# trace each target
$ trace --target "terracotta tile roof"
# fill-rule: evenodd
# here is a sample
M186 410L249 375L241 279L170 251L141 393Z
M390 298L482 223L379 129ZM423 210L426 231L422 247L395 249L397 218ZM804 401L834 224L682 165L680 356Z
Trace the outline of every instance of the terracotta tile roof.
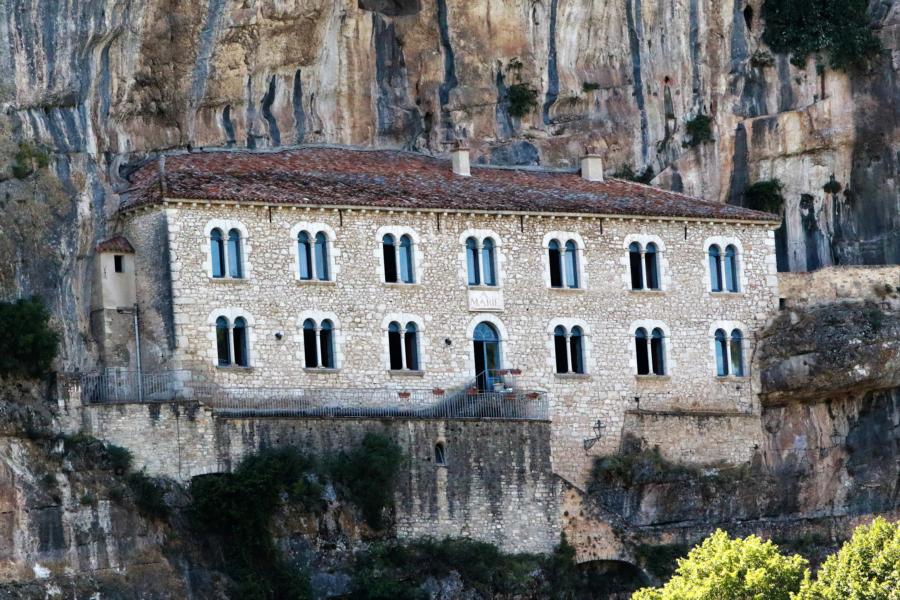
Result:
M499 211L533 213L556 213L741 220L763 222L779 222L775 215L695 198L627 181L611 179L601 182L587 182L575 171L472 166L470 178L453 176L449 160L396 150L367 150L321 146L278 151L209 151L171 155L143 166L132 176L132 187L125 193L121 208L125 210L170 199L182 199L355 207L464 211Z
M125 237L121 235L117 235L102 241L97 244L96 249L97 253L106 253L110 252L124 254L130 254L135 252L133 247Z

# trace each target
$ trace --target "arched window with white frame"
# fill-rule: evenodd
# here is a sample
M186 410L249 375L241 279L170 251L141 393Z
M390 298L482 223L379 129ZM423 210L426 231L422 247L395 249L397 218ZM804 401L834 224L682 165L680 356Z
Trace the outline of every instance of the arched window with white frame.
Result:
M479 256L478 241L475 237L469 237L466 241L467 282L471 286L476 286L481 284L480 255Z
M234 279L238 279L243 278L243 270L241 233L237 228L229 229L227 245L228 267L229 276Z
M336 325L333 319L320 313L313 316L307 316L301 321L304 367L308 369L337 369L336 350Z
M224 278L226 273L225 252L224 237L221 229L215 227L210 233L210 250L212 273L212 278Z
M659 242L645 239L631 241L627 244L630 286L633 291L658 291L662 289L661 256L662 248ZM644 239L650 236L639 236Z
M484 285L489 286L498 286L496 263L495 244L493 238L487 237L482 242L482 269Z
M587 374L587 351L585 342L586 332L585 325L580 320L560 318L551 320L548 330L552 337L552 348L554 369L557 374Z
M220 367L250 367L250 344L249 321L245 316L238 315L233 309L226 311L216 311L211 318L215 333L216 360L215 364Z
M325 282L334 280L333 250L332 245L335 238L334 232L329 225L318 223L304 223L296 223L290 232L294 243L294 254L296 261L296 278L303 282Z
M721 257L721 248L716 244L711 244L708 250L710 277L710 290L713 292L721 292L723 288L723 279Z
M246 228L239 222L234 220L215 219L208 222L203 230L208 239L207 258L206 266L208 276L213 279L220 280L246 279L249 275L249 265L247 261L248 245Z
M498 256L499 238L492 231L476 229L468 229L461 234L460 240L464 247L465 255L466 282L469 287L494 287L499 286Z
M582 265L584 245L580 236L576 233L552 232L546 235L544 239L544 247L546 251L546 282L549 287L556 289L581 289L585 287L583 265Z
M715 329L712 335L715 361L715 372L717 377L745 377L744 352L744 336L741 327L734 323L728 322L714 325Z
M636 371L638 375L645 376L651 375L658 376L667 376L667 362L666 333L661 327L646 327L642 325L634 328L634 344Z
M706 239L705 248L709 281L709 291L715 293L739 293L741 289L741 249L740 242L733 238L714 237Z
M390 316L386 326L387 344L387 365L389 370L395 372L410 372L417 373L422 370L421 335L421 329L420 324L416 322L414 317L399 315Z
M389 283L417 284L421 275L421 266L417 255L418 239L414 231L406 227L398 227L386 226L379 229L377 235L381 245L381 254L383 281Z

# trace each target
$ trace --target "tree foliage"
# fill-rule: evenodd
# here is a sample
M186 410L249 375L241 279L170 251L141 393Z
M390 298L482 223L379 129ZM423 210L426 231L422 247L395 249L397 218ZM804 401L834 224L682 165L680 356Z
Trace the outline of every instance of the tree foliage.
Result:
M662 588L644 588L633 595L633 600L791 600L791 593L797 591L807 571L807 561L799 555L787 556L782 555L775 544L752 535L746 538L731 539L724 531L718 530L689 552L687 557L679 560L675 574Z
M794 600L900 600L900 521L892 524L879 516L871 525L857 528L852 537L837 553L828 557L819 570L815 579L807 576Z
M762 39L777 53L791 53L791 62L801 68L809 55L827 51L832 68L845 70L864 67L882 52L882 44L869 27L867 12L868 0L766 0L761 10L766 24Z
M368 525L374 529L382 529L386 523L385 513L392 504L396 480L403 461L402 451L392 439L385 435L371 432L365 435L360 446L348 453L342 452L330 461L329 471L335 482L350 501L360 508Z
M690 139L683 142L683 147L694 147L714 140L712 133L712 119L709 115L698 114L686 122L686 132Z
M778 214L784 204L784 198L782 194L783 186L780 180L776 179L757 181L748 187L744 192L743 201L744 206L751 209Z
M15 376L38 378L45 376L49 371L58 351L59 335L49 327L49 313L41 300L36 298L20 299L12 303L0 302L0 330L6 333L0 337L0 376Z

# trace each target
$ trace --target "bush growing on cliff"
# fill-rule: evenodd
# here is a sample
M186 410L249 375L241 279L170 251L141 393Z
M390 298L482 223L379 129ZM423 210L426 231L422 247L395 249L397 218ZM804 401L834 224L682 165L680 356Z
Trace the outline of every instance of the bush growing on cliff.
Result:
M339 488L362 512L367 524L374 529L381 529L386 525L385 513L391 505L397 477L403 461L402 451L390 437L376 433L367 433L359 447L348 453L342 452L330 461L329 470L332 477Z
M687 557L679 560L675 575L662 588L644 588L633 595L631 600L743 600L748 599L771 600L791 600L792 594L797 591L807 572L807 561L798 555L788 556L782 555L775 544L752 535L742 539L731 539L725 531L718 530L691 551Z
M803 67L808 56L820 52L827 52L832 67L836 69L863 68L883 51L881 42L870 28L867 14L868 0L765 0L761 11L766 24L762 39L777 53L791 53L791 62L799 67Z
M516 83L509 86L507 91L508 113L512 116L519 118L523 117L532 111L537 105L537 99L538 91L524 83Z
M782 194L783 185L779 179L772 179L770 180L758 181L751 185L745 190L743 198L744 206L756 210L778 214L781 210L784 203L784 198Z
M0 302L0 329L6 333L0 338L0 376L19 376L39 379L48 373L57 354L59 335L49 327L49 313L40 298L18 299L12 303Z
M699 114L686 122L685 127L689 139L681 144L685 147L694 147L714 140L712 133L712 118L707 115Z
M818 572L814 582L810 575L806 577L795 600L895 600L900 597L900 521L892 524L879 516L871 525L857 528L852 537L837 553L828 557Z

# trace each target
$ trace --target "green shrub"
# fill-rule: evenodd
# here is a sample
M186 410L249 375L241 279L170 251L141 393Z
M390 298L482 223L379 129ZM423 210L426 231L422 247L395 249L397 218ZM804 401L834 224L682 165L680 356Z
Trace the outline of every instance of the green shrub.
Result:
M900 595L900 521L892 523L878 516L870 526L861 526L855 530L851 539L835 554L828 557L819 570L814 582L810 576L806 577L795 600L896 600Z
M84 506L89 506L95 504L95 500L94 496L89 493L84 493L80 498L80 504Z
M105 448L108 460L111 467L116 473L126 473L130 468L132 463L133 457L132 453L126 448L112 444L106 444Z
M882 52L881 42L869 27L867 12L868 0L765 0L762 9L765 26L762 40L778 53L790 53L792 63L799 67L804 65L808 56L820 52L828 52L831 66L836 69L851 69L864 67Z
M538 104L537 99L538 91L524 83L516 83L509 86L507 90L507 94L508 112L511 116L519 118L523 117L532 111Z
M781 182L777 179L772 179L757 182L748 187L745 191L743 197L743 202L745 207L760 211L778 214L781 210L784 203L784 198L782 194L783 186Z
M685 147L694 147L704 143L713 141L712 130L712 118L706 115L698 114L686 122L686 132L690 139L681 144Z
M599 83L591 82L582 82L582 92L587 93L598 90L601 87Z
M0 376L19 376L37 378L45 376L49 371L56 356L59 339L58 334L48 327L49 314L41 300L36 298L20 299L12 303L0 302L0 327L5 333L0 339Z
M402 451L391 438L383 434L367 433L360 446L349 453L342 452L330 461L329 471L335 482L348 499L360 509L368 525L374 529L381 529L386 525L385 512L392 504L396 480L403 461Z
M14 154L11 169L13 176L17 179L24 179L33 173L38 169L45 168L49 165L49 155L45 149L26 141L19 143L17 152Z
M691 551L687 557L679 560L675 576L660 588L644 588L633 595L632 600L756 600L790 600L792 593L796 592L807 573L807 560L797 555L788 557L780 554L777 546L752 535L743 539L731 539L725 531L718 530Z
M647 166L644 171L640 173L636 173L630 164L626 164L611 175L614 178L623 179L644 184L649 184L652 180L654 176L654 172L651 166Z
M649 545L642 544L637 547L635 551L636 557L643 568L652 575L662 580L671 577L677 566L678 559L685 557L690 549L689 547L683 544L671 544Z
M128 475L126 480L133 496L134 502L141 514L152 519L165 519L169 514L170 510L164 499L165 489L157 480L148 476L143 472L136 472Z

